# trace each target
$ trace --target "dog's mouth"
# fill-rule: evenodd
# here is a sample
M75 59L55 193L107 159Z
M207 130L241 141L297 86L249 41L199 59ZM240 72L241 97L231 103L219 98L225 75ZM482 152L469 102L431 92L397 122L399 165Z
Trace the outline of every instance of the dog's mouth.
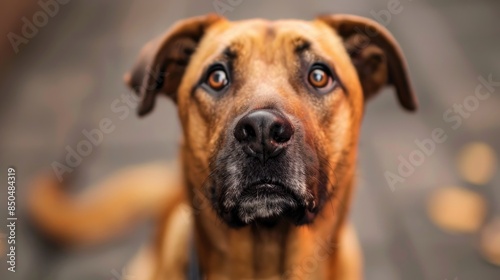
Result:
M284 183L278 181L262 180L258 180L242 188L242 190L233 200L231 204L227 205L221 204L219 213L223 220L229 225L233 227L240 227L251 224L255 224L270 227L275 225L282 220L286 220L296 225L305 224L311 221L317 211L316 203L312 195L302 195L297 193Z

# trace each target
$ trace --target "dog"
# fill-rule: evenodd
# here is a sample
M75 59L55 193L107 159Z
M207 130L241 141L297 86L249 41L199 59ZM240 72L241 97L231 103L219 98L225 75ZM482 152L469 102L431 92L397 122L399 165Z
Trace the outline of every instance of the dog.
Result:
M390 33L375 21L352 15L324 15L312 21L290 20L271 21L260 19L231 22L217 15L212 14L179 21L162 36L145 46L131 72L125 76L126 83L139 95L138 115L144 116L152 111L157 97L168 96L177 106L183 134L178 168L155 164L133 167L117 174L95 189L97 196L76 201L65 193L64 188L49 176L40 176L31 191L30 212L38 227L58 241L75 245L94 245L106 241L144 217L156 217L158 230L152 244L131 267L135 279L187 279L192 267L206 279L362 279L362 258L355 232L347 219L354 188L358 140L365 103L385 86L394 86L401 107L415 112L417 104L402 51Z

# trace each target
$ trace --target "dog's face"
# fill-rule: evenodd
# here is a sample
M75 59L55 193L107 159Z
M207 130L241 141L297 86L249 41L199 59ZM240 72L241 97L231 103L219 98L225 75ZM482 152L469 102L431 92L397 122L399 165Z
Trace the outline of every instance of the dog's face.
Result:
M336 162L344 162L343 157L355 146L353 134L357 133L358 121L362 108L362 93L359 83L346 81L356 81L356 72L339 37L333 35L330 27L320 22L313 23L296 21L269 22L260 20L221 24L206 34L197 51L192 57L178 95L179 109L193 155L201 161L205 161L210 177L205 185L215 208L219 214L228 224L238 226L254 222L272 223L283 217L290 219L293 223L306 223L310 221L333 191L337 169Z
M386 33L371 36L352 29L357 25L343 25L347 19L340 17L329 17L311 22L301 21L277 21L253 20L238 22L229 22L214 16L207 16L181 22L164 37L157 47L147 46L143 56L150 57L148 63L141 59L129 83L143 95L143 103L139 112L143 114L152 109L155 93L162 91L172 96L177 103L185 138L184 151L190 159L188 167L191 184L205 193L219 216L230 226L238 227L253 223L272 225L284 219L296 224L311 223L332 195L344 191L338 189L343 181L351 177L364 101L392 79L398 88L398 94L403 105L410 109L415 107L405 73L392 73L391 57L383 47L376 44ZM390 37L381 39L396 48L396 64L404 68L404 63L395 45Z

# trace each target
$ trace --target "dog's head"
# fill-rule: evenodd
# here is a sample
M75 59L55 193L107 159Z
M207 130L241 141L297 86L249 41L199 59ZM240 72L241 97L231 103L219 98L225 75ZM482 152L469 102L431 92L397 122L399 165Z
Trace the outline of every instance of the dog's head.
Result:
M139 115L145 115L152 110L157 94L164 93L177 103L185 140L183 154L190 161L186 166L189 184L205 193L219 216L230 226L241 226L253 223L273 224L286 218L295 224L311 223L332 195L345 193L353 174L359 128L364 109L364 102L386 85L394 85L401 105L408 110L415 110L417 105L410 84L403 55L393 37L376 22L355 16L339 15L321 17L311 22L291 20L278 21L254 20L230 22L213 14L180 21L163 36L145 47L136 66L127 78L129 84L140 95Z

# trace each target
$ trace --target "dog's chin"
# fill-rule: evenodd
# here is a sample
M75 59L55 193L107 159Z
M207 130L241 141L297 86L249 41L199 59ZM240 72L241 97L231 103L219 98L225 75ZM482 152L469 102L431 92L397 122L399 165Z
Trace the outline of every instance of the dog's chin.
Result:
M223 209L221 217L225 223L232 227L237 228L252 224L265 227L273 227L281 222L286 221L296 225L301 225L311 223L314 218L316 213L307 206L312 202L308 202L305 198L301 198L293 193L286 191L286 187L280 185L266 184L260 184L246 187L242 193L237 197L234 205L229 209Z

